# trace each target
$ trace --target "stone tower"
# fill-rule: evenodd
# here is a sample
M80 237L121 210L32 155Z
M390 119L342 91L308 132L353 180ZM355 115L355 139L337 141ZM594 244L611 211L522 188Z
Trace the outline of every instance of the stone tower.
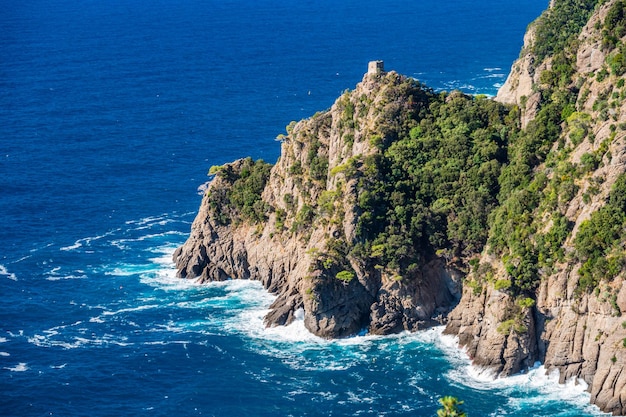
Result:
M370 75L378 75L384 73L384 63L381 59L376 61L370 61L368 64L368 70L367 74Z

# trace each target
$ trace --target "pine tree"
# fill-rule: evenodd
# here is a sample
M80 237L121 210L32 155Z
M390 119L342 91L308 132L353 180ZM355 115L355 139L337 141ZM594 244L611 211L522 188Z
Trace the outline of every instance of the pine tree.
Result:
M463 401L459 401L456 397L446 396L439 399L440 404L444 407L437 411L437 417L467 417L467 415L460 407L463 403Z

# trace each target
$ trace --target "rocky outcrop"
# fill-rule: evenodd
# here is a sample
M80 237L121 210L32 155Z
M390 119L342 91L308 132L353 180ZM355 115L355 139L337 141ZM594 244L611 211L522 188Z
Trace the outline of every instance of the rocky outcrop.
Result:
M499 90L495 99L500 102L519 106L521 111L521 123L522 127L526 127L531 120L536 116L538 107L540 103L541 96L536 87L539 83L539 75L543 69L545 69L547 64L536 62L536 58L532 52L530 47L534 42L534 32L532 24L524 37L524 45L521 55L513 64L505 82Z
M245 217L242 208L231 202L237 179L245 177L254 167L250 160L240 160L220 168L208 187L186 243L173 254L179 276L204 282L231 279L257 279L277 297L265 319L267 326L291 324L300 308L304 311L304 324L312 333L324 337L342 337L366 330L380 335L405 330L416 330L440 322L460 298L460 273L437 257L425 256L423 265L405 274L393 269L382 268L367 257L351 254L351 248L360 241L356 229L362 211L356 203L364 185L358 185L365 157L381 152L375 141L393 140L398 134L395 117L418 105L408 101L414 99L404 91L413 81L393 72L367 74L354 91L346 93L327 111L287 127L287 135L279 135L282 155L264 180L261 196L253 205L264 207L262 220Z
M445 333L456 335L476 365L490 369L498 376L506 376L527 368L537 361L543 362L548 373L558 369L561 383L574 377L588 383L592 403L615 415L626 415L626 377L623 372L626 359L626 289L624 268L615 276L600 280L593 291L583 286L580 273L583 263L576 251L576 238L583 224L608 201L611 188L619 176L626 172L626 143L624 131L616 128L624 119L626 105L620 96L623 74L614 74L606 62L617 53L606 42L607 33L602 28L608 13L619 2L610 0L596 10L582 30L572 51L575 73L567 91L577 95L575 113L563 121L560 143L551 150L555 156L561 148L562 163L574 167L581 167L585 158L595 154L599 162L594 168L576 177L572 195L554 208L564 215L570 225L570 232L561 247L563 257L549 266L537 270L538 287L521 295L509 290L507 286L512 278L505 265L507 260L490 253L489 246L482 255L479 268L475 268L465 279L461 302L450 314ZM498 93L497 100L524 106L522 116L529 114L529 103L534 95L546 91L540 82L542 72L551 70L551 58L536 63L528 52L533 41L533 26L531 25L522 57L514 65L507 82ZM544 162L535 168L535 175L545 175L550 182L559 170ZM532 215L544 222L538 229L549 230L551 214L538 207Z

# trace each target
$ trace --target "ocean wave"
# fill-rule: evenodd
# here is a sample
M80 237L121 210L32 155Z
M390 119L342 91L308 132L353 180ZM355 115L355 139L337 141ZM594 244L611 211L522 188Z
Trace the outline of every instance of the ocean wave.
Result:
M24 372L29 370L29 368L27 365L27 363L25 363L21 362L23 363L18 363L16 366L12 367L4 367L3 369L13 372Z
M489 79L493 78L504 79L506 76L506 74L498 73L491 73L489 74L480 76L475 78L476 79Z
M153 216L149 216L139 219L126 221L125 224L130 225L140 225L140 226L148 224L153 224L171 220L170 218L171 214L167 213L161 213L163 214Z
M190 223L189 218L191 216L195 216L195 212L180 213L182 214L174 213L165 213L158 215L152 216L148 216L140 219L134 220L129 220L125 222L126 225L133 226L138 226L132 229L134 230L144 230L156 226L162 226L173 223L179 222L186 223L184 224Z
M74 244L66 246L60 248L60 250L65 251L71 251L79 248L82 247L82 242L78 241L77 240Z
M127 248L129 243L142 242L147 240L151 240L164 237L173 235L178 236L186 236L189 234L178 231L166 231L158 233L147 234L132 238L125 238L113 240L111 241L111 245L122 248Z
M51 281L71 280L76 279L84 279L88 278L87 275L66 275L62 276L50 276L46 278L46 280Z
M84 246L90 246L92 242L103 239L107 237L115 234L122 230L121 228L116 228L100 235L92 236L83 238L76 240L72 245L65 246L58 248L62 251L74 251Z
M91 337L71 336L66 339L68 340L58 340L53 338L54 335L45 335L37 334L26 339L34 346L47 348L52 347L58 347L69 350L93 346L120 346L124 347L133 345L133 343L127 342L128 338L124 336L118 336L110 334L105 334L99 337L94 335Z
M14 274L16 273L9 272L7 268L4 265L0 264L0 275L3 276L4 276L11 280L16 281L18 280L16 275Z
M83 270L77 270L70 273L64 273L66 274L58 273L63 269L60 267L54 267L53 269L45 273L46 277L45 279L49 281L55 281L77 279L84 279L88 278L88 277Z
M151 310L162 308L166 305L162 304L153 304L151 305L140 305L138 306L125 308L113 311L104 311L101 316L109 316L122 315L127 313L140 311Z

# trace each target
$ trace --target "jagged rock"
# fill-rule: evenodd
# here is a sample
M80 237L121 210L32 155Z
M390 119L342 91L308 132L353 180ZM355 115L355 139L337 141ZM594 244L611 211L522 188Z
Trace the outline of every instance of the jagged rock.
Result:
M536 90L536 86L539 82L539 75L546 67L546 63L535 63L535 57L529 51L530 46L534 41L535 36L532 24L524 37L523 55L513 63L511 70L505 82L499 90L495 99L500 102L507 104L519 105L522 111L521 122L522 127L527 126L530 121L534 119L537 113L541 98L541 96Z

